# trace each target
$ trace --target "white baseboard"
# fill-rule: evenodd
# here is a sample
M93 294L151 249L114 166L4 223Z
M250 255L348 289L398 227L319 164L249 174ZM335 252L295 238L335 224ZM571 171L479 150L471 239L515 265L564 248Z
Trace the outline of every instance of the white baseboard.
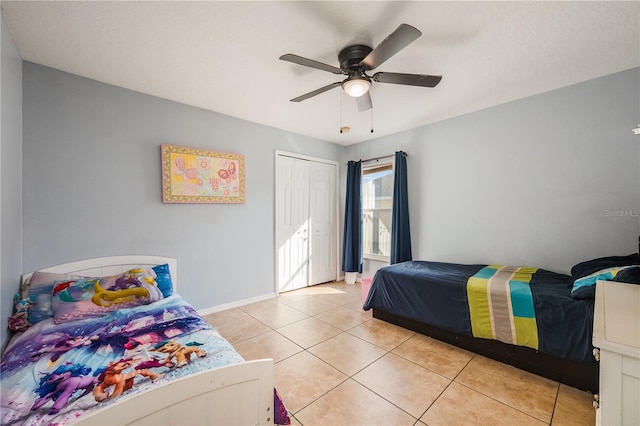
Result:
M230 303L207 308L199 309L197 311L199 315L203 316L226 310L262 301L272 299L276 297L276 293L270 293L265 295L264 295L242 300L235 302Z

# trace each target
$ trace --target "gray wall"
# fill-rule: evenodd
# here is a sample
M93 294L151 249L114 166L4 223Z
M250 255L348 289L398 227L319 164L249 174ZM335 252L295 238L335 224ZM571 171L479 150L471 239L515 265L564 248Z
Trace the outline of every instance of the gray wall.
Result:
M22 61L4 18L0 18L0 114L1 118L0 129L0 253L0 318L1 324L0 343L4 343L7 336L6 319L12 312L12 299L18 288L22 265Z
M336 161L344 147L112 86L31 63L25 62L23 67L24 95L24 272L84 258L123 254L156 254L178 258L179 292L197 308L207 308L274 294L274 151L278 149ZM244 154L246 170L246 204L163 204L161 200L160 144L171 144Z
M594 257L637 252L640 229L640 168L639 164L640 138L632 133L640 114L640 69L626 71L364 143L348 147L346 159L363 159L388 154L400 149L408 152L410 210L413 254L415 259L457 262L527 265L542 267L566 273L574 263ZM370 275L377 265L366 265Z
M19 273L87 257L149 253L176 257L179 261L181 293L198 308L208 308L267 295L274 291L273 215L274 151L278 149L341 162L341 207L344 194L344 161L389 154L398 149L408 150L409 178L414 258L461 262L482 262L533 265L564 272L576 261L603 255L635 252L640 225L636 212L640 206L640 141L630 133L639 116L640 71L635 69L349 147L343 147L101 83L29 63L23 63L23 98L10 101L13 107L23 102L23 207L5 208L6 174L21 174L19 161L5 169L5 140L3 127L2 209L3 241L7 215L23 219L23 233L10 247L22 271L3 272L2 295L14 293ZM247 174L247 202L242 205L166 205L161 202L159 145L167 143L245 154ZM19 136L10 146L21 147Z

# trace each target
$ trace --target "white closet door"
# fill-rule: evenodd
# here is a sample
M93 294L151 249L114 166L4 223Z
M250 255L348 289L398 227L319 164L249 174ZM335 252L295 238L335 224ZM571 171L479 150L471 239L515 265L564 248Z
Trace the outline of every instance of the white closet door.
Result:
M309 174L310 204L310 230L311 234L310 247L310 285L332 281L336 279L336 244L335 240L336 228L336 207L335 203L336 173L335 166L327 163L311 162Z
M277 156L276 165L277 172L276 197L276 217L278 261L278 287L281 292L305 287L308 283L309 245L309 162L284 156Z
M336 192L337 166L333 164L292 157L287 155L276 155L276 183L275 192L276 204L275 208L277 284L278 291L283 292L335 280L337 276L336 259L337 254L336 239L337 226L336 219Z

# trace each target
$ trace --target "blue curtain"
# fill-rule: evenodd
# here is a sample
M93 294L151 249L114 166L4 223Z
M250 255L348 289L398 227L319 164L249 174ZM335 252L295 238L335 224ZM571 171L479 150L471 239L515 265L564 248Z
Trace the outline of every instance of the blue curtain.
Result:
M362 228L361 224L362 220L361 183L361 175L362 165L361 161L349 161L347 167L347 178L344 227L342 270L345 272L362 272Z
M407 165L404 151L395 152L394 181L394 188L393 195L391 245L390 263L393 264L412 260L409 215L408 193L407 188Z

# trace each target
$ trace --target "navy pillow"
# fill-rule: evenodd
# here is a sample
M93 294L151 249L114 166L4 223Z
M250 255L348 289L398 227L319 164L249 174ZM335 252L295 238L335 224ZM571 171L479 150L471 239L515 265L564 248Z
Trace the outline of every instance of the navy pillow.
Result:
M605 280L614 280L617 278L622 281L618 276L631 269L638 269L629 266L640 265L640 255L636 253L626 256L616 256L604 257L582 262L573 266L571 270L571 274L573 279L571 283L572 290L571 295L573 299L595 299L595 284L598 279ZM622 270L618 270L623 267L631 267Z
M152 268L156 275L156 281L158 288L162 293L165 298L171 296L173 293L173 286L169 266L168 264L163 264L161 265L157 265Z
M640 284L640 266L634 266L619 272L616 276L612 281L628 283L635 284Z
M640 264L640 255L637 253L625 256L618 256L604 257L586 261L577 264L572 267L571 274L574 281L604 269L615 267L628 266L636 265Z

